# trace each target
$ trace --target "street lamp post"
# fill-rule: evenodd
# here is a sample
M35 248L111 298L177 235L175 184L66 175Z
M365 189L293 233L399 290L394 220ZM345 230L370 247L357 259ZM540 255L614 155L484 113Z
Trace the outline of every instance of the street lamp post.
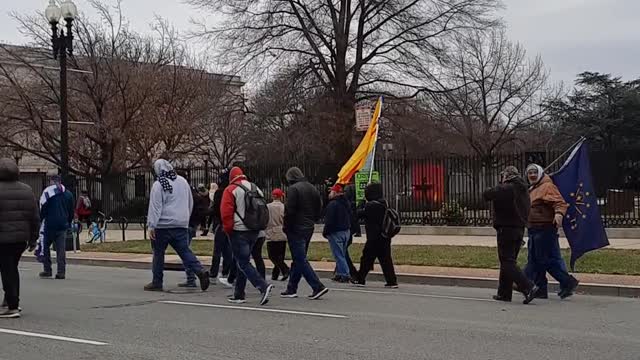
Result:
M60 148L60 168L61 176L65 185L69 186L69 157L67 91L67 53L70 57L73 53L73 42L72 25L74 20L77 15L77 9L74 3L70 0L66 0L58 7L55 0L50 0L48 6L45 11L45 15L51 26L52 32L52 39L51 37L54 58L58 59L60 64ZM57 29L61 18L65 20L66 30L66 34L63 28Z

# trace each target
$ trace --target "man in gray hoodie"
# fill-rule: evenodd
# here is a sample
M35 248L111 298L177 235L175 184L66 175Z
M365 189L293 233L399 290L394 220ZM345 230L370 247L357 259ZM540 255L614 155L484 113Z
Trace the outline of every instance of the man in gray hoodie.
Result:
M152 187L149 200L148 219L149 236L152 242L153 258L152 271L154 280L143 288L147 291L163 291L163 283L164 256L168 244L172 247L182 260L185 269L194 273L199 279L201 288L204 292L210 285L209 275L195 256L189 247L189 221L193 206L192 191L187 181L182 177L177 175L172 165L167 160L159 159L154 164L154 169L157 179Z

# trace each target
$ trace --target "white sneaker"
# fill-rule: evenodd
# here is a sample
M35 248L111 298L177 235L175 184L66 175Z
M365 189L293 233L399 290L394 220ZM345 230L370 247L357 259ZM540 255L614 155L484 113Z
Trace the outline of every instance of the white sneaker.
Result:
M228 282L227 278L218 278L218 281L219 283L227 288L231 288L234 286Z

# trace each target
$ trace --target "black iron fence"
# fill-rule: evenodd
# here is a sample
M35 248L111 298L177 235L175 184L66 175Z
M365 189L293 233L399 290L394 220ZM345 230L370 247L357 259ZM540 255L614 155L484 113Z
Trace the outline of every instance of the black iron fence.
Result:
M528 163L535 162L545 166L558 157L559 153L537 152L497 156L492 158L464 157L460 156L413 159L383 159L375 161L375 170L379 172L385 195L389 203L400 212L405 224L473 226L485 226L491 223L491 208L482 198L482 191L497 182L500 171L509 165L515 165L523 173ZM609 152L592 152L590 156L598 204L607 227L629 227L640 226L640 155L635 153ZM76 190L88 190L96 209L116 218L126 217L133 222L141 222L146 213L149 192L155 178L150 171L132 171L126 174L117 174L104 178L77 178ZM286 189L285 173L290 166L297 165L302 169L309 181L326 195L329 184L335 179L341 164L242 164L246 175L269 195L274 188ZM219 170L207 167L193 167L179 170L194 186L201 184L208 186L217 179ZM22 173L22 180L32 186L36 193L42 192L47 177L43 174ZM564 163L562 158L550 167L549 172L556 170Z

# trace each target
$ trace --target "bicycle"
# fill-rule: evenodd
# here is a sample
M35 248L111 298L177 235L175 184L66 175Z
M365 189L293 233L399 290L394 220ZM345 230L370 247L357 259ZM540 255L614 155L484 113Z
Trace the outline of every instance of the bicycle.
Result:
M105 242L107 229L109 223L113 222L113 218L109 216L108 218L103 212L98 212L98 217L95 222L92 223L89 229L89 235L90 239L86 243L93 243L99 240L100 244L101 243Z

